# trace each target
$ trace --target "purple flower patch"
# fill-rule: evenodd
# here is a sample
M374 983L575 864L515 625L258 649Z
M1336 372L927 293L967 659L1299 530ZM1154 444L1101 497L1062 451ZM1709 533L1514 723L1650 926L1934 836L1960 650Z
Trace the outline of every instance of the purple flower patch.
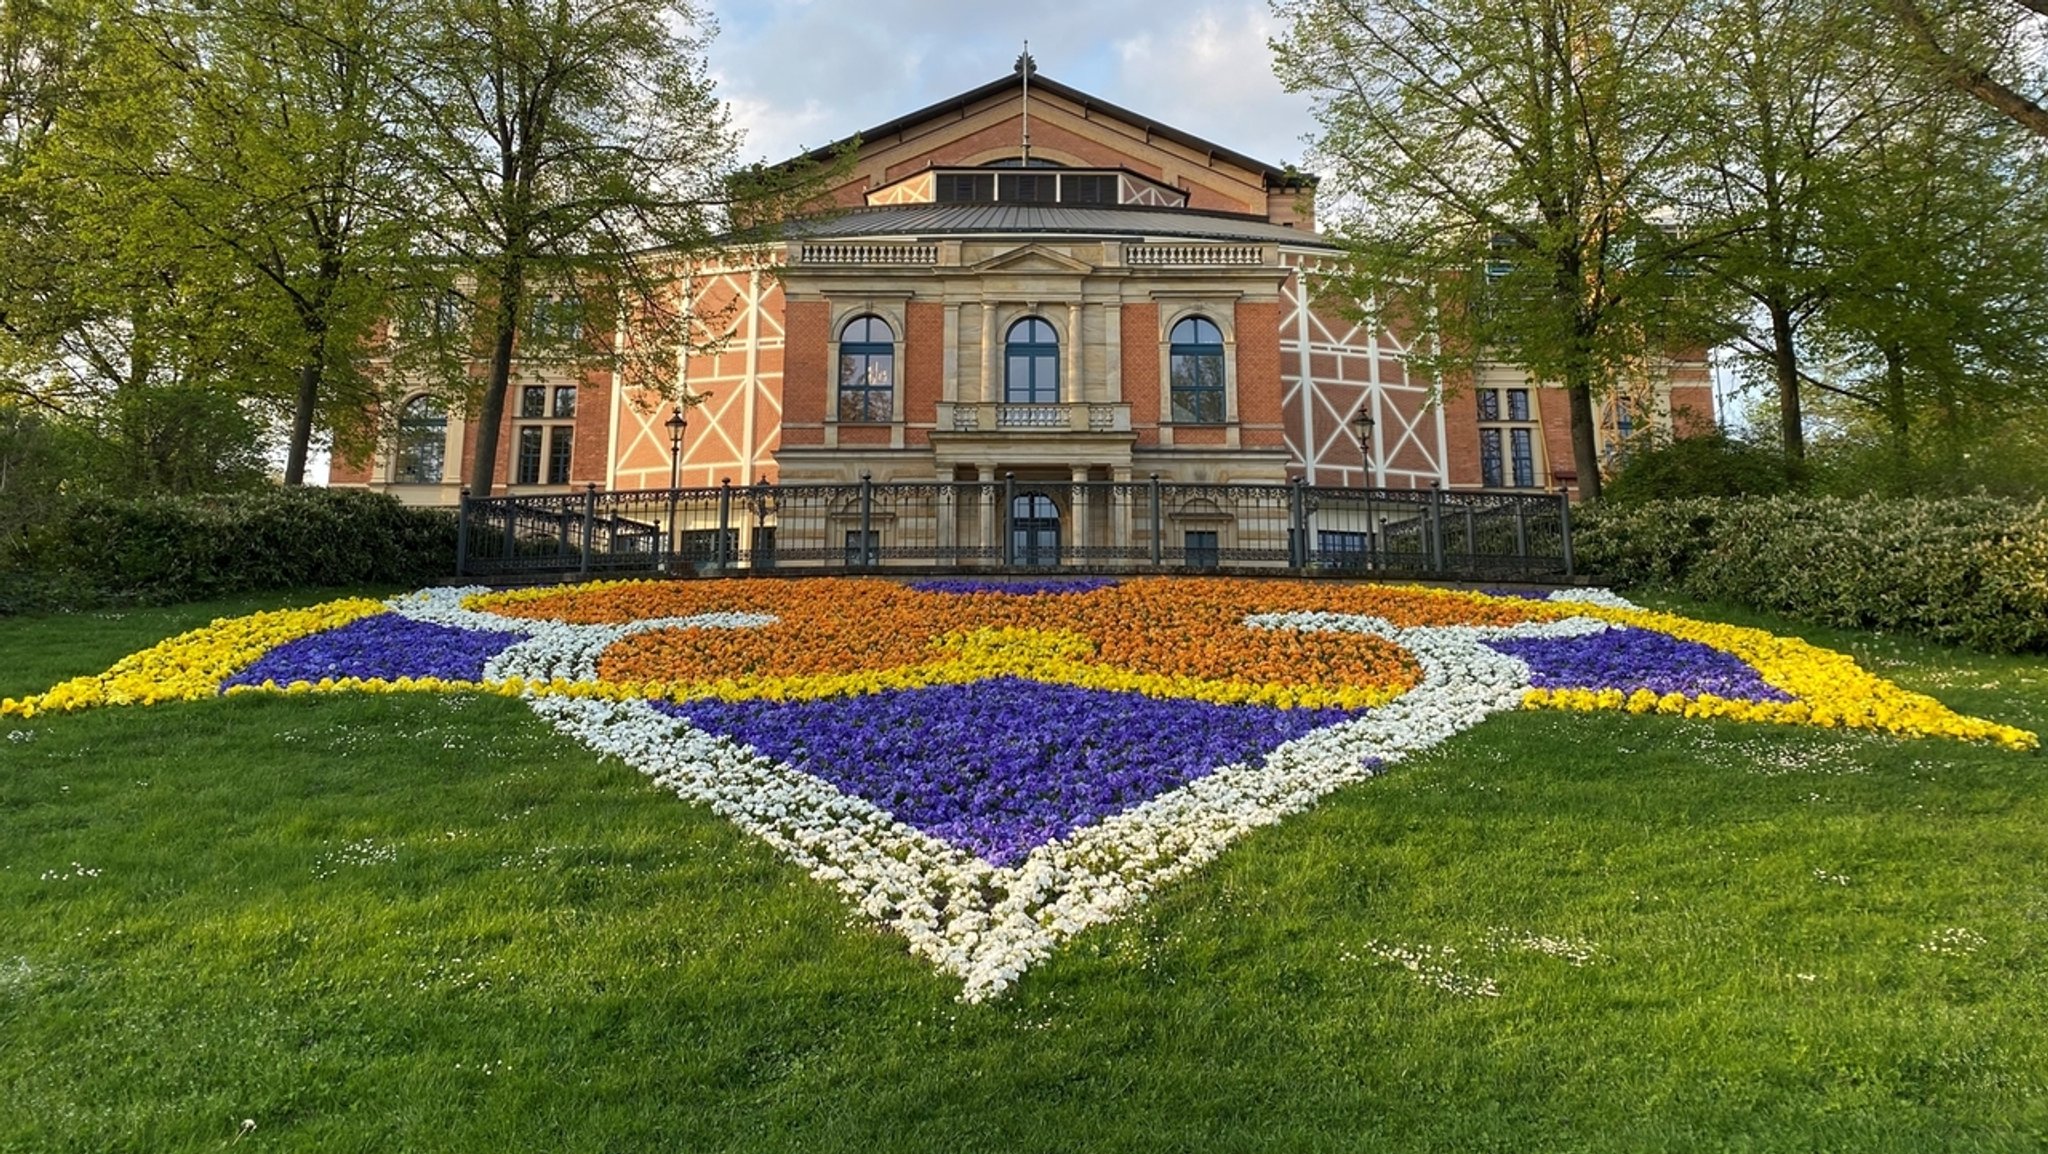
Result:
M803 702L697 701L659 706L706 731L730 736L765 756L788 763L884 809L903 822L968 850L997 866L1014 865L1043 844L1236 762L1257 762L1276 746L1353 715L1345 711L1214 704L1000 678L963 686L940 686Z
M1493 649L1528 662L1533 687L1548 689L1614 689L1629 693L1645 688L1661 696L1675 691L1691 698L1703 694L1738 700L1788 702L1791 696L1765 682L1754 668L1731 654L1697 642L1683 640L1652 631L1628 628L1614 628L1584 637L1553 639L1512 639L1487 642Z
M324 678L385 679L433 677L450 680L480 681L486 662L523 638L517 633L473 631L417 621L390 612L357 620L345 626L294 640L271 650L226 681L222 688L262 685L267 680L283 686L300 680L316 683Z
M961 595L987 593L1021 596L1040 594L1080 594L1115 587L1119 582L1108 578L1068 578L1007 581L971 579L947 579L911 582L909 588L917 592Z

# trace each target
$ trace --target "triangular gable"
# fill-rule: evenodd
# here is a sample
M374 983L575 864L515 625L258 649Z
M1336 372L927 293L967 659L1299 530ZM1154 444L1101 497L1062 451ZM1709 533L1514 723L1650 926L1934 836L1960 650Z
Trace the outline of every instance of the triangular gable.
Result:
M1127 169L1187 192L1190 208L1267 215L1270 191L1313 187L1313 178L1256 159L1087 94L1034 72L1029 78L1029 123L1033 159L1070 167ZM809 155L820 159L858 142L853 177L833 193L832 200L851 207L865 203L866 193L934 167L978 167L1015 159L1022 151L1026 103L1026 78L1021 71L872 128Z
M991 258L972 267L973 272L1061 272L1087 274L1094 272L1094 267L1069 255L1038 244L1028 244Z

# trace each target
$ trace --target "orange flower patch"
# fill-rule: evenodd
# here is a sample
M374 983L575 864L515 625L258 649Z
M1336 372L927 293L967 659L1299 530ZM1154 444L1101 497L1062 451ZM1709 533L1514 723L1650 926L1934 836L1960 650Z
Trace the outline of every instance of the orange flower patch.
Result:
M772 613L777 624L748 630L666 630L620 640L601 659L598 672L607 681L685 686L759 678L818 677L934 666L948 660L945 639L984 630L1023 630L1076 635L1091 647L1086 664L1133 674L1192 679L1219 685L1404 690L1419 680L1420 667L1394 643L1365 635L1258 630L1242 625L1248 614L1318 609L1381 616L1399 625L1504 624L1556 615L1537 605L1429 590L1168 578L1139 580L1085 593L929 593L877 579L631 583L564 592L508 594L479 599L478 606L505 615L586 623L613 623L721 612Z

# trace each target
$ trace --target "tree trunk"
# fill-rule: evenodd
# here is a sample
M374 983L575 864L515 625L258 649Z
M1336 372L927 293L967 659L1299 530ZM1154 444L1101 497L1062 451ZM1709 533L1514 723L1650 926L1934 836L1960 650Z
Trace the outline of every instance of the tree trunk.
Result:
M303 486L313 422L324 367L320 353L316 351L300 368L284 482L288 486Z
M1571 436L1581 501L1596 502L1601 498L1602 484L1596 434L1596 426L1591 383L1585 380L1567 381Z
M302 334L306 342L306 359L301 365L284 481L287 486L302 486L318 404L324 383L329 303L334 299L343 274L342 264L329 230L324 230L321 236L319 274L310 299L303 302L299 312Z
M1769 305L1773 339L1773 363L1779 397L1781 439L1784 454L1789 462L1804 461L1805 454L1799 373L1793 326L1789 309L1778 303Z
M496 482L495 470L501 426L504 422L523 285L523 266L516 260L509 261L498 280L494 337L490 366L478 418L477 440L468 484L476 496L490 496Z
M1904 354L1897 346L1891 346L1882 350L1885 362L1884 390L1886 420L1892 437L1895 456L1902 465L1910 461L1910 420L1904 371Z

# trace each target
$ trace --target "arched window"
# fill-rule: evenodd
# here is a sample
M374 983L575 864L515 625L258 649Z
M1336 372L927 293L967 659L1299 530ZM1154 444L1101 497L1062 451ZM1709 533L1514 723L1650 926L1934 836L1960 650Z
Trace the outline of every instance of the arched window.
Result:
M437 484L443 482L447 421L444 407L432 397L423 395L407 401L400 411L395 482L403 484Z
M1043 319L1032 317L1017 321L1010 329L1007 336L1004 400L1009 403L1056 403L1059 399L1059 345L1056 330Z
M890 422L893 418L894 360L894 334L886 322L876 316L861 316L850 321L841 329L839 352L839 398L838 419L842 422Z
M1226 420L1224 353L1221 331L1214 323L1203 317L1196 316L1183 319L1174 326L1170 335L1170 409L1172 421L1177 423L1220 424Z

